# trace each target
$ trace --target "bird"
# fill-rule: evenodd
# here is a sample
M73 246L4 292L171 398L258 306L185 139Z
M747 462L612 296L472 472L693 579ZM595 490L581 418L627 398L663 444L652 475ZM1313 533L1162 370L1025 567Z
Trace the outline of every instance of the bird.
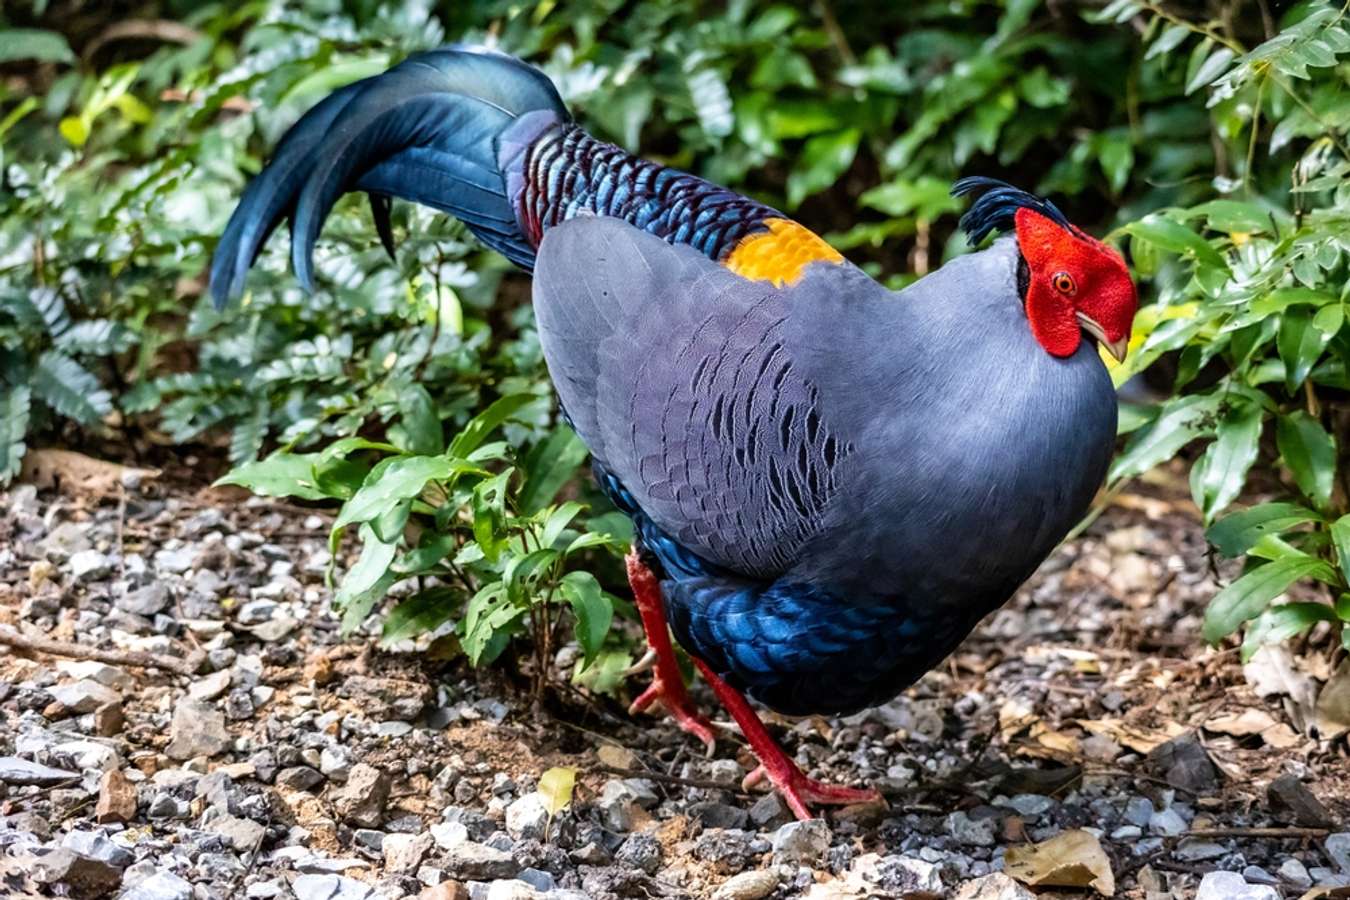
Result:
M658 703L712 752L715 734L684 684L671 635L739 726L759 761L744 786L768 781L800 820L813 817L813 807L880 800L878 791L810 779L772 737L750 700L787 716L849 713L887 702L947 656L983 617L1005 603L1086 513L1107 472L1116 437L1117 402L1101 350L1123 361L1137 305L1136 287L1120 253L1077 227L1050 201L988 177L963 177L952 193L972 200L959 223L973 248L896 292L883 286L813 232L767 204L598 140L578 124L543 71L497 50L457 45L413 55L384 72L338 89L300 117L244 191L213 252L209 290L219 307L241 294L249 269L275 227L289 220L294 276L311 291L313 246L334 203L346 192L366 192L379 238L392 256L391 202L410 200L456 217L483 243L532 274L532 300L542 350L563 416L586 445L599 488L635 525L626 571L654 661L652 685L631 704L634 714Z

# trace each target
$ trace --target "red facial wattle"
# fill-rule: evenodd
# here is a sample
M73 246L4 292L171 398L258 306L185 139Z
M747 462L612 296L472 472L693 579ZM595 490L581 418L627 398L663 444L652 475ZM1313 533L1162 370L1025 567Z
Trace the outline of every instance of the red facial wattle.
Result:
M1067 358L1078 350L1085 329L1094 334L1116 358L1122 358L1137 307L1135 288L1122 258L1112 248L1074 229L1067 228L1033 210L1022 207L1015 213L1015 230L1020 251L1027 264L1030 275L1026 298L1026 313L1034 337L1050 355Z

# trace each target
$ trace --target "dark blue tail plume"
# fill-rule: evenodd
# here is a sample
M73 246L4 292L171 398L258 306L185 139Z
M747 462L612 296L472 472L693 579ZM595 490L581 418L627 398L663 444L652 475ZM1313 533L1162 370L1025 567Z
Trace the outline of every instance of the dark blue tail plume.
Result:
M241 293L246 274L266 240L283 218L291 219L293 267L303 287L312 289L312 249L324 221L341 194L354 190L368 192L379 238L392 256L394 248L390 221L391 197L409 199L459 217L482 241L521 265L530 266L535 251L518 227L497 160L497 139L518 117L544 109L563 121L571 119L556 89L543 73L512 57L486 50L450 47L414 56L381 75L359 81L332 94L304 115L283 138L268 165L247 187L224 232L213 257L210 277L212 297L219 308Z
M1028 208L1048 218L1067 229L1074 229L1064 215L1052 202L992 178L971 175L954 182L951 192L952 196L959 197L979 192L984 192L960 219L959 225L966 233L970 246L978 245L991 231L1006 231L1013 228L1015 214L1019 208Z

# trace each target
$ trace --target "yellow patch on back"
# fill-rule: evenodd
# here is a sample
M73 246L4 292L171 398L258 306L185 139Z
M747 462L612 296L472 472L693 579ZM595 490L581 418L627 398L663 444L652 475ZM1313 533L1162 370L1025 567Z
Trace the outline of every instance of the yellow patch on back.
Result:
M808 263L819 261L837 264L843 261L842 255L814 233L793 221L779 218L767 218L763 223L769 231L749 235L740 240L723 261L723 266L747 279L768 281L779 287L796 283Z

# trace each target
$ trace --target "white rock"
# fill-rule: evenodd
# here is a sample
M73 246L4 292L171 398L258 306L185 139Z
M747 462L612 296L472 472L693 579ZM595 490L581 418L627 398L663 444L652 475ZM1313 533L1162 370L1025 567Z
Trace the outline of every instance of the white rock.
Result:
M367 900L372 894L369 886L357 880L333 874L308 874L297 877L291 886L298 900Z
M75 683L57 686L50 689L53 698L70 712L77 714L84 714L92 712L106 704L119 701L123 698L118 692L97 681L90 679L83 679Z
M1004 873L995 873L965 883L958 890L953 900L1036 900L1035 895Z
M207 701L216 699L225 693L229 688L232 682L232 672L228 669L223 669L196 680L189 686L188 693L191 698L201 701Z
M134 886L120 895L119 900L191 900L193 895L191 884L171 871L161 870L142 880Z
M443 849L450 849L463 842L468 840L468 829L462 822L442 822L431 825L430 832L436 844Z
M389 871L397 873L414 873L435 842L433 834L424 832L414 835L399 833L390 833L386 835L381 847L386 867Z
M795 821L784 825L775 832L771 839L775 860L782 862L809 864L815 861L829 849L831 836L828 825L824 820L813 819L808 821Z
M84 582L96 580L109 574L111 570L111 564L109 558L99 551L92 549L77 551L70 556L69 563L72 575L77 582Z
M1281 896L1278 890L1270 886L1248 884L1240 874L1235 872L1217 871L1206 874L1203 878L1195 896L1195 900L1280 900Z
M522 796L510 804L505 810L505 829L514 839L529 839L542 840L546 832L550 817L543 798L537 791Z

